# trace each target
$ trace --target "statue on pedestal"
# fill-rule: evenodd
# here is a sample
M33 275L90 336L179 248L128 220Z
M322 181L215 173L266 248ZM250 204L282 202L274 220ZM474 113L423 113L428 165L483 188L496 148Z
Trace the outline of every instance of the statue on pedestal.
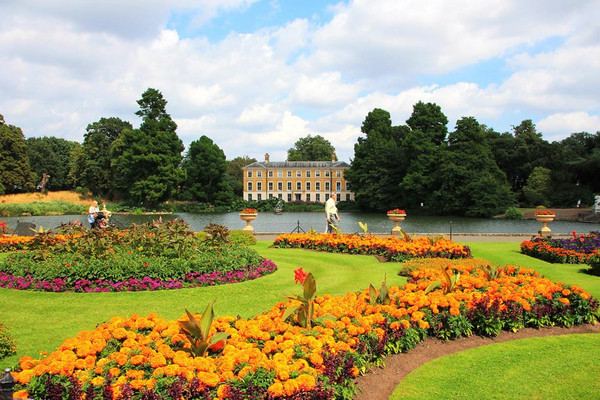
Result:
M595 195L595 200L593 208L594 213L600 213L600 195Z

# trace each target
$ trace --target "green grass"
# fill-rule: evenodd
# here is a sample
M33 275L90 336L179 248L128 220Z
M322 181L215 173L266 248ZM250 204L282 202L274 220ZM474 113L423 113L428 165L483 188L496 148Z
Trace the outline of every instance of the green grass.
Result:
M386 274L388 284L401 285L406 279L396 275L399 266L391 263L381 263L371 256L338 255L297 249L279 249L269 248L270 242L259 242L255 247L260 254L276 263L279 269L273 274L256 280L243 283L200 288L165 291L125 293L51 293L0 289L0 319L8 326L17 342L18 355L0 360L0 368L13 366L21 355L39 357L39 351L52 352L66 339L75 336L79 331L95 329L96 325L116 316L128 316L132 314L146 315L153 312L164 318L171 320L183 315L186 308L193 312L202 312L209 301L216 298L215 311L217 315L251 317L266 311L289 294L301 294L301 286L295 285L293 270L301 267L315 275L317 282L317 294L343 294L364 289L371 283L378 287Z
M0 361L0 368L13 366L21 355L38 356L39 351L51 352L67 338L75 336L79 331L93 329L96 325L117 315L146 314L153 312L166 319L175 319L183 314L185 308L200 313L209 301L216 298L216 314L249 317L265 311L289 294L300 293L300 286L293 283L293 270L300 267L314 274L317 280L317 294L341 294L364 289L371 283L377 287L386 274L388 285L403 284L405 279L397 276L398 263L380 263L373 257L332 254L296 249L270 249L270 242L259 242L255 247L260 254L274 261L279 268L276 273L260 279L239 284L202 288L152 292L83 294L30 292L0 289L0 319L10 328L18 346L18 355ZM427 363L410 374L397 389L402 398L469 399L547 399L593 399L600 390L600 353L600 335L569 335L556 337L529 339L491 345L462 352ZM551 279L580 286L600 299L600 277L585 274L583 265L551 264L520 254L519 243L469 242L474 257L483 258L499 264L513 264L534 268Z
M430 400L445 399L484 399L488 400L525 399L534 400L557 399L597 399L600 392L600 339L598 334L584 334L525 339L479 347L437 359L428 363L409 374L395 390L390 400L409 399Z

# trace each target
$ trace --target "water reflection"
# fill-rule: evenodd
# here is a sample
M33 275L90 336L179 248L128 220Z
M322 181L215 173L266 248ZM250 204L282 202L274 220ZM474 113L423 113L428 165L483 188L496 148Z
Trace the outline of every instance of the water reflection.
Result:
M524 234L536 234L542 224L534 220L512 220L453 217L409 216L401 224L403 230L411 234L423 233L454 234L490 234L494 233L505 234L515 233ZM319 232L325 232L325 220L324 213L296 213L290 212L277 215L264 211L251 223L257 233L283 233L297 230L306 231L312 228ZM226 213L196 214L180 213L161 215L114 215L111 222L120 227L127 227L134 223L139 224L160 218L167 220L177 218L182 219L189 223L192 230L199 231L211 222L225 225L231 229L242 229L245 225L236 212ZM367 223L369 233L389 233L394 224L385 215L367 213L345 212L340 214L341 220L339 225L343 233L363 232L357 222ZM12 229L16 226L17 221L32 222L45 228L55 228L61 224L76 220L82 222L85 226L89 226L85 215L71 215L69 216L29 216L2 218ZM569 234L574 230L579 233L587 233L594 230L600 230L600 224L560 221L552 221L549 226L554 234Z

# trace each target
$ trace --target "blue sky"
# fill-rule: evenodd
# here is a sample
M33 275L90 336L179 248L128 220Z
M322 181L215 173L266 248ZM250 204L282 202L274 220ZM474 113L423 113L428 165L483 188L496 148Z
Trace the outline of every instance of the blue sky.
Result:
M600 1L589 0L570 3L559 0L489 0L481 3L470 0L357 0L349 1L203 0L104 0L3 0L0 5L3 23L0 27L0 111L7 123L21 127L27 137L54 136L82 142L87 125L105 117L119 117L139 127L136 101L149 86L161 91L168 103L166 108L178 125L177 133L186 146L205 134L223 149L228 159L243 155L261 159L269 152L272 160L284 160L288 150L301 137L320 134L333 144L340 159L350 162L363 119L376 107L390 111L394 125L404 124L418 101L437 103L448 118L450 132L461 117L470 116L499 132L509 132L524 119L531 119L547 141L560 140L575 132L600 130L600 28L596 19L600 12Z

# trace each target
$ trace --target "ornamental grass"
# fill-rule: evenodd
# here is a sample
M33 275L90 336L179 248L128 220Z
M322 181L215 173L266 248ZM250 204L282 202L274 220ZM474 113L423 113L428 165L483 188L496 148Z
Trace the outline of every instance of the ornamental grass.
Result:
M304 248L330 252L354 254L377 255L384 257L389 261L404 261L416 257L432 257L453 259L458 258L471 258L471 253L469 247L458 244L442 237L431 238L425 237L419 237L415 238L379 237L371 235L292 233L278 236L274 241L274 246L284 248Z
M343 296L322 295L314 297L314 312L311 328L301 328L294 313L286 321L282 318L288 308L298 307L299 301L279 302L266 313L247 319L226 316L214 319L208 336L221 332L227 333L230 338L206 357L194 357L190 352L191 344L177 322L189 319L184 315L177 321L167 321L154 314L144 316L115 317L91 331L80 332L75 338L67 339L58 349L42 359L22 357L13 375L18 385L17 398L130 399L225 399L351 399L355 394L354 377L382 363L386 355L408 351L429 335L447 340L476 334L495 337L501 330L517 330L523 327L564 326L595 322L600 318L597 301L581 288L552 282L532 270L511 266L488 268L453 263L441 268L423 268L413 271L410 281L401 287L391 286L385 303L377 300L382 297L368 289ZM448 274L457 276L451 288L443 279ZM429 290L436 282L438 289Z

